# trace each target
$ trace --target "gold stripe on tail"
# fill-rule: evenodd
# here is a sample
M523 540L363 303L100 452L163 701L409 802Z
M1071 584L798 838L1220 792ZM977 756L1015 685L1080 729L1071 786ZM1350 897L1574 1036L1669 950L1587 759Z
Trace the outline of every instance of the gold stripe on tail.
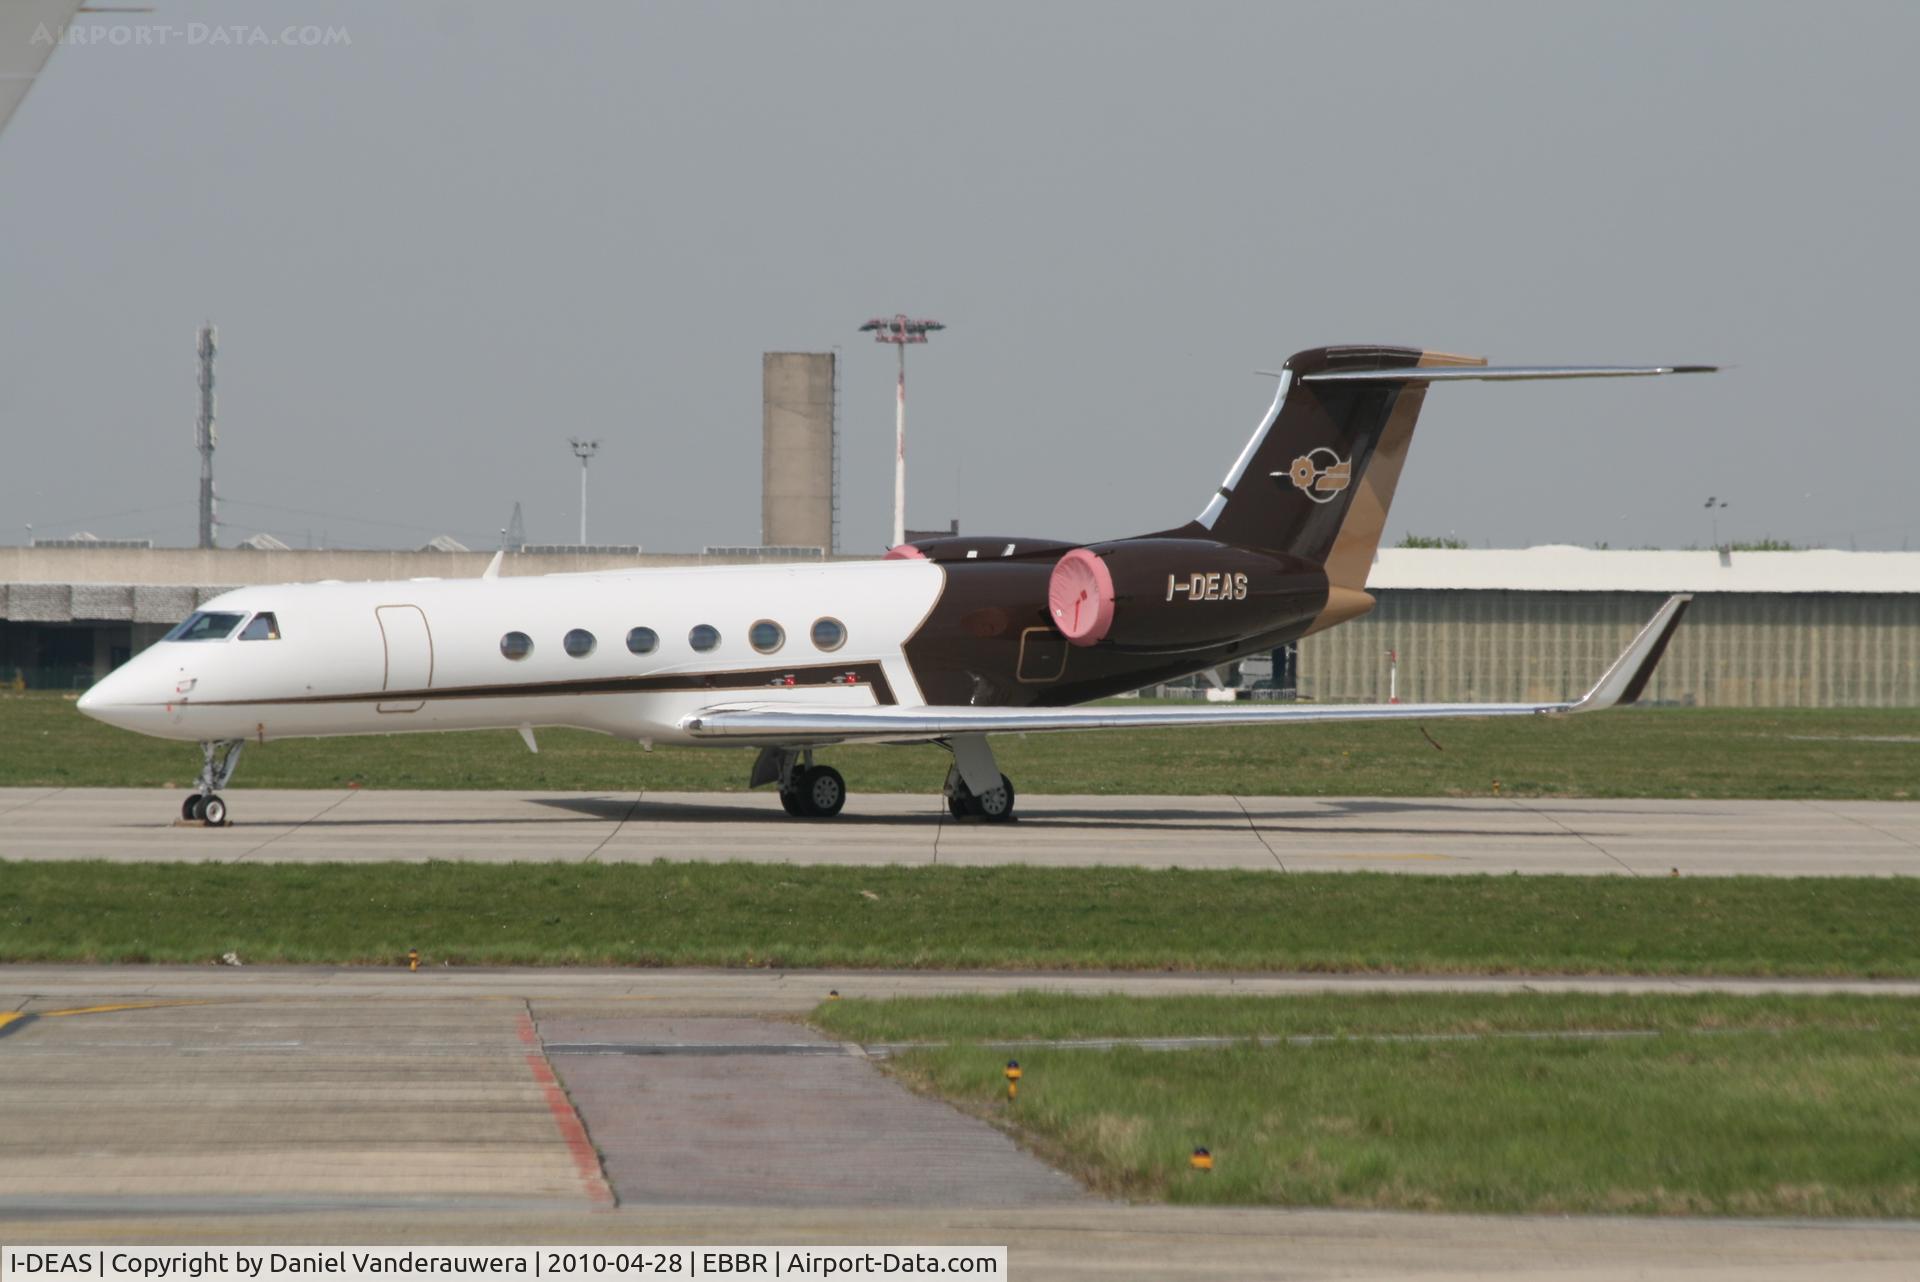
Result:
M1306 631L1309 635L1368 612L1375 600L1363 590L1381 538L1427 388L1423 383L1412 383L1401 390L1350 503L1325 564L1330 587L1328 603ZM1486 358L1425 350L1417 363L1417 367L1486 366Z

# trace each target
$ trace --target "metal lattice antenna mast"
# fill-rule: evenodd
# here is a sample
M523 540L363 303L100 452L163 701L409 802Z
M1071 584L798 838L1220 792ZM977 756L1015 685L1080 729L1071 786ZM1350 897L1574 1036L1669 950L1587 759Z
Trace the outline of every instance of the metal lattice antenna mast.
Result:
M587 545L587 473L589 461L597 451L600 443L597 439L568 438L573 453L580 461L582 470L581 475L580 524L579 543L583 546Z
M891 317L874 318L859 328L861 332L873 332L877 342L897 344L898 354L898 373L896 407L896 458L894 515L891 547L905 544L905 474L904 451L905 416L905 346L914 343L925 344L930 333L946 328L941 322L924 319L910 319L902 313Z
M840 400L839 377L840 349L836 344L831 353L830 453L831 459L829 540L828 555L838 555L840 548L841 518L841 453L839 416Z
M200 392L200 411L196 431L196 442L201 459L199 499L199 547L205 549L216 548L218 531L213 474L213 457L217 436L214 361L217 349L217 329L209 322L199 329L197 343L199 361L198 384Z
M521 503L515 500L509 524L504 533L503 545L506 551L517 553L524 549L526 538Z

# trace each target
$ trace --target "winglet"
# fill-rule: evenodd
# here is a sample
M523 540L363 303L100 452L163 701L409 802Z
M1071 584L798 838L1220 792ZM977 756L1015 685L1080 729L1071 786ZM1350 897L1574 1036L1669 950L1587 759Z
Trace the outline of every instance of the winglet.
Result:
M496 552L480 577L484 580L499 578L504 556L504 547Z
M1597 711L1634 703L1641 695L1660 661L1692 598L1692 594L1678 594L1670 597L1606 672L1582 698L1566 710L1575 713Z

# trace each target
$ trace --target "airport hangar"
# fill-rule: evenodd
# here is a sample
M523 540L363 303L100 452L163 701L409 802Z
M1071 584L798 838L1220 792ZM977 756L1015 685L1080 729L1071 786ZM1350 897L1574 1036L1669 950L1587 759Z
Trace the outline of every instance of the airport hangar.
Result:
M1299 696L1327 702L1388 700L1391 651L1397 656L1397 696L1406 701L1553 701L1578 695L1670 592L1695 592L1695 605L1647 695L1652 702L1703 707L1908 707L1920 705L1920 552L1603 551L1568 546L1517 550L1391 549L1380 551L1367 588L1379 601L1372 613L1300 643L1293 672ZM478 576L492 556L487 552L127 548L80 545L0 548L0 684L80 690L147 645L201 602L235 586L296 581ZM501 572L511 575L827 556L817 547L714 548L698 554L645 554L633 547L548 547L508 554Z

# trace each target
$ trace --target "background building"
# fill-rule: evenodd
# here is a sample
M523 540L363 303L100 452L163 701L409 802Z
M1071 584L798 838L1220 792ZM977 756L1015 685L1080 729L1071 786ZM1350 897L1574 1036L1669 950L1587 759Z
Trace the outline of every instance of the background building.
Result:
M1521 550L1392 549L1380 551L1367 584L1379 603L1371 614L1300 642L1297 659L1299 695L1327 702L1382 701L1388 698L1389 651L1398 652L1398 694L1401 701L1554 701L1582 693L1671 592L1694 592L1696 599L1645 697L1653 701L1702 706L1883 707L1920 705L1920 553L1649 551L1605 551L1551 545Z
M1379 601L1373 613L1300 642L1293 670L1300 696L1326 702L1381 702L1388 698L1388 651L1398 652L1398 696L1404 701L1553 701L1582 693L1670 592L1694 592L1695 602L1646 697L1683 706L1920 706L1920 553L1651 551L1632 553L1543 546L1524 550L1388 550L1380 552L1367 586ZM0 549L0 685L19 678L31 687L81 689L160 636L202 601L231 587L254 583L478 576L492 553L154 549L83 545ZM502 573L519 574L763 560L786 550L734 548L699 555L643 554L611 549L508 554Z
M73 546L0 547L0 688L18 682L33 688L82 689L154 641L205 600L237 586L338 579L348 581L478 577L494 555L491 551L398 551L129 548L98 543ZM561 546L506 554L503 575L540 574L630 568L740 563L782 558L779 549L739 548L699 554L641 553L637 548Z

